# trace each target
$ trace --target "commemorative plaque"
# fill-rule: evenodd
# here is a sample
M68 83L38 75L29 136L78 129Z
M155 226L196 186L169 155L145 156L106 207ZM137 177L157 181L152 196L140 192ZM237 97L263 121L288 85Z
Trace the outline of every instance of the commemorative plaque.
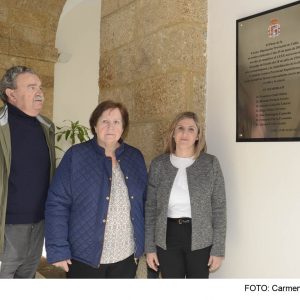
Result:
M236 21L237 39L237 98L236 141L240 142L247 141L300 141L300 0L281 7L241 19Z

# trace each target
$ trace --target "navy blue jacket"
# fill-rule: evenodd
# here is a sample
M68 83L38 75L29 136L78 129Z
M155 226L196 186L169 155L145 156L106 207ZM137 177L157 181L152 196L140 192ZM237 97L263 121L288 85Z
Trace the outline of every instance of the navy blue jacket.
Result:
M57 170L50 187L46 203L45 220L45 233L47 257L49 264L68 259L74 259L95 267L99 266L103 247L105 223L107 217L110 193L112 172L112 162L110 158L105 156L105 150L99 146L95 138L87 142L73 146L65 154ZM135 252L135 258L140 257L144 251L144 207L147 179L147 172L143 156L139 150L122 142L115 154L125 178L131 205L131 218L134 230Z

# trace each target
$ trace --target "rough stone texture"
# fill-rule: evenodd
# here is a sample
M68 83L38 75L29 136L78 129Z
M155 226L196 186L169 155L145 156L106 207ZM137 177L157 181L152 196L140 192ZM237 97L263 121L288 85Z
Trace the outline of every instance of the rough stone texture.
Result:
M205 122L206 110L206 105L203 99L205 99L206 88L205 87L205 83L202 78L205 78L205 74L198 73L200 74L194 74L192 78L192 89L193 93L191 99L190 107L189 109L194 111L198 114L200 119L200 123L203 129L205 130L206 126Z
M135 0L102 0L101 9L101 16L103 17L108 15L125 6L133 2L135 2Z
M141 121L151 122L153 120L162 120L168 118L176 113L186 110L185 92L186 80L184 73L166 73L165 75L153 78L150 78L137 84L135 88L135 106L133 119L140 122Z
M101 7L101 16L103 17L108 15L115 11L119 9L118 2L120 0L102 0Z
M187 24L180 24L170 27L161 29L161 30L143 39L137 46L137 52L135 56L136 72L136 77L143 78L150 75L159 74L176 70L184 71L187 70L199 71L199 70L203 64L203 51L202 34L201 29Z
M5 70L9 68L13 65L24 65L26 60L25 58L21 57L13 57L9 55L5 54L0 54L0 64L1 76L5 71Z
M115 88L107 89L102 89L100 92L100 97L102 101L107 100L113 99L114 100L122 103L127 107L129 114L130 122L132 119L133 114L134 110L134 106L133 108L134 103L132 100L134 96L134 89L129 85L123 85L125 86L120 86Z
M139 0L138 3L137 27L139 35L144 36L148 34L152 33L162 28L173 25L179 23L198 23L206 32L207 14L207 0Z
M17 40L11 39L10 41L9 54L12 56L20 57L37 58L38 60L42 60L54 63L57 61L58 55L57 49L51 47L38 44L34 44L29 42L25 42L21 40Z
M25 26L19 27L21 26L16 26L12 28L12 36L14 40L20 40L34 44L43 45L45 45L53 47L53 41L55 41L56 32L55 31L51 31L46 34L44 29L36 28Z
M7 38L0 38L0 53L7 54L8 54L9 50L9 39Z
M134 80L135 73L135 69L134 58L135 49L133 44L130 44L126 47L122 47L115 51L106 51L101 53L100 60L100 74L104 75L99 77L99 82L100 88L109 88L115 86L119 86L123 84L128 84Z
M8 13L8 8L4 6L1 5L0 10L0 22L5 22L7 21ZM2 2L1 3L2 5Z
M118 3L118 7L120 8L129 4L135 1L133 0L119 0Z
M115 13L109 15L102 18L101 25L101 44L102 52L107 50L111 50L119 47L132 41L134 37L135 22L135 18L136 6L134 2L132 4L123 8L119 10L115 11Z
M44 108L42 113L51 118L52 116L53 99L54 65L57 61L58 55L57 49L55 49L55 39L57 27L60 15L66 0L58 0L54 1L50 0L1 0L0 11L0 77L9 68L14 65L26 65L34 69L42 79L46 101Z
M1 29L0 34L0 38L5 38L9 39L10 35L10 27L5 24L5 23L0 21L0 26ZM1 21L1 9L0 11L0 19Z
M170 72L184 72L188 70L195 72L199 72L199 70L205 66L205 58L203 55L205 48L202 42L203 34L201 28L194 27L189 24L183 24L167 28L148 36L144 39L135 41L112 51L102 51L100 59L100 88L107 88L127 84L141 80L145 80L150 77L159 75Z
M164 121L151 122L131 123L130 127L129 132L126 138L126 142L142 150L144 156L147 164L149 166L151 159L156 156L160 154L163 148L163 142L162 135L167 127L166 120L162 120Z
M130 131L127 139L130 143L139 147L144 152L148 164L154 156L161 152L163 148L162 136L170 121L177 113L186 110L193 110L199 114L202 125L205 126L205 90L206 56L207 10L207 0L102 0L100 74L99 78L100 94L99 100L114 99L125 103L129 110L131 123Z

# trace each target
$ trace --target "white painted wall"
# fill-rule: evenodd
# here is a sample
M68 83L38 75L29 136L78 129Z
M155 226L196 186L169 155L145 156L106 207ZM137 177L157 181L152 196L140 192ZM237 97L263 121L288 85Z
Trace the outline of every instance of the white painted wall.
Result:
M91 113L98 103L99 87L98 89L99 67L100 38L101 0L67 0L59 21L56 39L56 47L61 55L59 61L55 66L54 99L53 121L58 125L64 120L68 119L75 120L79 120L82 124L87 125Z
M218 157L222 165L226 183L228 207L228 227L226 257L222 269L211 277L222 278L300 278L300 192L299 188L300 178L300 142L235 143L236 101L236 20L260 12L293 2L285 0L208 0L209 21L208 26L208 47L207 94L207 133L208 151Z

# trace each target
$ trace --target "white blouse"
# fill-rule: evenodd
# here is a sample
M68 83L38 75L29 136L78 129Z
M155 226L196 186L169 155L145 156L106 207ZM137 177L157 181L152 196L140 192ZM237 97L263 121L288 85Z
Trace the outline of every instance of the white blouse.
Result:
M175 156L174 154L170 154L170 161L174 167L179 168L173 184L170 195L168 209L168 218L177 218L186 217L191 218L191 209L189 192L187 179L186 168L190 166L194 163L195 159L192 157L184 158Z

